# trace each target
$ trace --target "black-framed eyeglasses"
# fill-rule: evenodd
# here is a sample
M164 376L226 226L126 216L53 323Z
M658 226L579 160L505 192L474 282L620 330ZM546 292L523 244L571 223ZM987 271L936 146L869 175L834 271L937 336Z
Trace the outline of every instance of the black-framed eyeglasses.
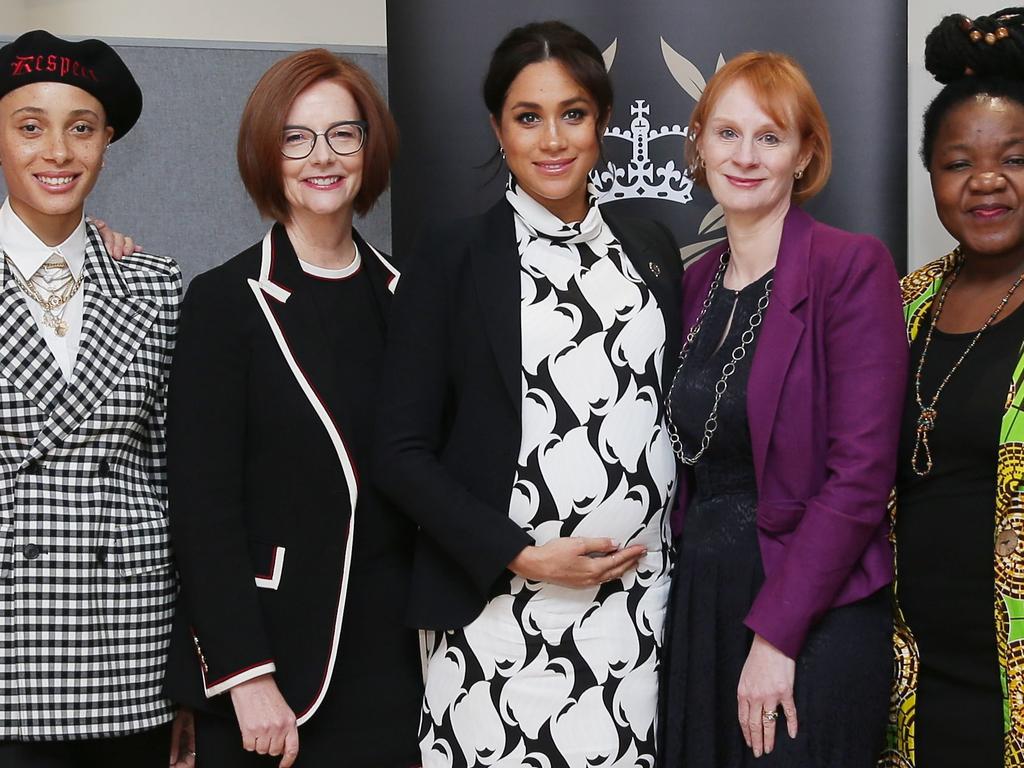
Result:
M336 122L320 134L304 126L286 126L282 134L281 151L284 156L290 159L304 159L313 153L318 137L324 137L331 150L341 156L353 155L361 150L364 145L369 125L363 120L348 120Z

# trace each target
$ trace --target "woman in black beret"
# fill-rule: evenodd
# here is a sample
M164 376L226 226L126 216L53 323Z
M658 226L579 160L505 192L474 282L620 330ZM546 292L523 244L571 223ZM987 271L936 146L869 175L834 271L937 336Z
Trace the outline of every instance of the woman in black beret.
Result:
M161 691L177 585L169 544L164 463L165 392L181 290L180 271L170 259L141 253L112 262L96 229L83 218L86 198L98 179L107 145L122 138L139 118L143 95L127 67L111 47L96 39L73 43L36 30L0 49L0 162L9 195L0 208L0 685L0 764L7 768L70 768L166 765L174 710ZM172 762L192 766L194 755L189 747L172 751Z

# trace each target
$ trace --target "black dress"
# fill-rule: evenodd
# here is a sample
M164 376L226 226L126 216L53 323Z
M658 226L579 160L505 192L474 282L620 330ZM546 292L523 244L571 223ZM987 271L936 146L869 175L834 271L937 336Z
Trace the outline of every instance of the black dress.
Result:
M1003 765L1003 706L996 641L993 550L999 433L1008 390L1024 333L1024 311L1019 309L984 333L939 396L935 429L929 434L934 468L925 478L914 474L911 464L919 408L915 399L913 378L908 388L900 448L896 526L897 542L897 594L903 614L919 648L920 665L915 714L915 745L918 764L927 768L961 767L993 768ZM935 330L922 375L922 398L929 404L937 388L975 334L948 334ZM911 373L916 372L926 333L920 332L911 348Z
M757 333L730 379L719 406L718 426L705 453L693 468L693 491L682 535L676 543L678 556L669 607L662 692L660 765L666 768L807 767L872 767L883 744L891 670L891 617L887 590L851 605L833 609L811 630L797 663L794 692L800 730L795 741L787 737L785 719L779 718L774 752L757 759L744 743L737 716L737 687L754 635L743 623L764 580L756 526L757 493L746 407L746 391ZM738 292L719 287L672 392L671 409L686 455L692 455L700 444L716 385L771 277L771 273Z

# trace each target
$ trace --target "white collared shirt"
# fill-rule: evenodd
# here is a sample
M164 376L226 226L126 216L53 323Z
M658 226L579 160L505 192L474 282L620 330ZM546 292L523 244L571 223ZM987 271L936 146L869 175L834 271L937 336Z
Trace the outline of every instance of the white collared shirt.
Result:
M15 213L8 198L0 208L0 249L18 270L25 280L29 280L55 252L64 258L76 280L80 278L84 269L87 233L84 217L78 226L64 242L55 247L47 246L35 234ZM79 289L67 305L61 317L68 325L67 333L62 337L43 323L43 308L29 296L24 297L29 310L66 380L70 380L78 350L82 324L83 290Z

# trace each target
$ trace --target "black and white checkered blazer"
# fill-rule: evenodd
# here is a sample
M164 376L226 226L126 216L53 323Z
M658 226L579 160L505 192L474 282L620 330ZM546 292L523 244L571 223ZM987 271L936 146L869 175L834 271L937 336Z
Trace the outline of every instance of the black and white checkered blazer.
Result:
M4 260L0 265L0 740L64 740L121 735L145 730L171 720L173 711L160 690L177 587L168 540L164 446L165 388L181 294L181 275L173 260L139 253L116 264L109 258L95 229L90 224L84 270L82 332L71 381L65 380Z

